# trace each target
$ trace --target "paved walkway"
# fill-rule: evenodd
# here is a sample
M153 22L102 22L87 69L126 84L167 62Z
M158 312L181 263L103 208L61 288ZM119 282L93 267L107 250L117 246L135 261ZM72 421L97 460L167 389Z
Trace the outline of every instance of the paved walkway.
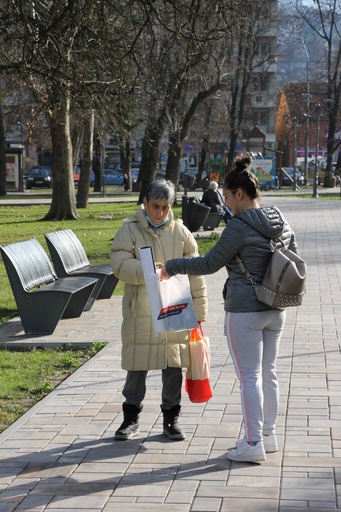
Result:
M341 509L341 367L340 344L341 320L341 228L340 201L278 198L276 202L295 229L302 254L309 266L308 290L302 308L289 308L278 361L281 395L278 431L281 451L267 456L267 461L261 464L236 463L226 460L226 453L242 430L238 384L223 332L224 319L221 293L226 271L207 277L210 311L205 330L210 337L212 356L211 376L215 396L206 404L191 404L184 391L181 421L187 436L186 441L172 442L161 436L162 420L160 414L160 371L150 372L144 410L141 416L141 433L136 439L126 442L113 442L113 435L121 420L122 387L125 374L120 368L120 297L97 302L91 311L83 314L80 319L61 321L52 337L28 338L23 334L19 320L15 319L0 329L1 340L7 344L80 343L87 341L109 341L107 346L0 436L0 511L61 512L112 512L122 510L126 512L295 512L302 511L329 512ZM269 204L273 199L265 197L264 203Z

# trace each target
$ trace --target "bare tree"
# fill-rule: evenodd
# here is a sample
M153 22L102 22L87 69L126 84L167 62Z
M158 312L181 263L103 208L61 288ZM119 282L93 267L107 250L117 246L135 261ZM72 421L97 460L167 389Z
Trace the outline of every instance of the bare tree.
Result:
M302 4L300 0L295 0L295 6L297 11L305 22L312 30L316 35L324 41L325 53L321 62L322 70L323 74L322 79L326 80L327 88L326 98L324 100L328 118L327 153L327 165L324 185L328 187L332 185L332 165L334 152L338 146L335 142L335 137L337 126L337 121L340 111L341 77L341 30L340 26L341 14L341 5L339 0L314 0L314 5L308 8Z
M108 102L120 89L125 90L126 81L118 80L116 70L123 68L123 56L129 52L130 39L127 27L131 6L125 2L86 0L59 0L32 3L21 0L14 2L8 0L0 5L0 23L7 29L1 32L0 59L0 72L17 74L34 93L37 102L44 106L46 115L50 126L53 151L54 184L51 207L45 219L77 219L75 193L73 182L73 159L70 128L71 109L85 112L90 108L95 108L100 112L107 108ZM136 35L132 32L132 45Z
M246 2L226 2L217 0L209 3L203 0L187 1L174 1L166 3L160 1L151 3L153 7L150 13L150 23L146 25L147 34L144 40L144 58L140 76L145 77L145 107L148 112L148 120L145 135L143 139L141 173L141 189L139 202L142 201L146 186L153 178L158 161L160 141L166 130L169 138L169 150L166 177L177 184L183 144L189 132L189 127L200 105L223 86L225 56L223 49L230 42L233 31L237 25L241 10ZM151 159L148 163L144 161L144 156Z
M275 29L277 17L275 2L262 2L258 0L257 2L252 4L252 8L249 15L244 19L244 23L238 32L236 36L233 52L229 56L229 66L235 71L230 74L230 79L227 91L227 106L230 132L229 137L229 148L227 158L227 172L231 170L236 151L237 143L246 120L249 120L248 111L252 109L252 102L250 94L250 87L253 79L261 77L262 73L266 73L267 69L274 62L276 55L275 38ZM267 47L268 50L264 55L260 50L261 43L265 37L268 42Z
M92 172L93 154L94 126L94 112L92 111L87 119L84 120L83 125L83 140L84 142L82 146L82 165L76 198L77 200L77 208L85 208L88 206L89 192L89 186Z
M5 145L5 136L3 119L2 108L2 99L0 95L0 195L3 196L7 194L6 187L6 166Z

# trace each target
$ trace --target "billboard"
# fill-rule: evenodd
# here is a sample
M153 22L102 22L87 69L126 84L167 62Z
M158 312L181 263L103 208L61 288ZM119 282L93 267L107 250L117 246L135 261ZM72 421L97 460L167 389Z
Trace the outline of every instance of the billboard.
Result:
M7 190L16 191L20 191L21 167L21 150L15 149L6 149L6 186Z
M249 167L249 170L254 173L258 180L260 188L269 188L273 186L273 180L275 180L276 174L276 162L275 157L265 157L261 158L254 158Z

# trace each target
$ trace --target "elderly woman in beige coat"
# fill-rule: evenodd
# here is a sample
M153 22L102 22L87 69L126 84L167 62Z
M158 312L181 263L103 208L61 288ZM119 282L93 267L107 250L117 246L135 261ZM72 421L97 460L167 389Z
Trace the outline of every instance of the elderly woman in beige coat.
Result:
M122 227L117 232L112 243L111 262L114 274L126 284L123 298L122 347L122 368L128 371L123 391L124 400L123 407L124 421L114 435L117 440L128 440L139 433L139 418L146 389L146 377L149 370L162 369L162 387L161 408L163 415L163 434L173 440L181 440L185 437L178 423L181 406L182 368L189 367L189 331L159 333L154 332L140 256L139 249L145 246L153 247L154 259L159 266L170 258L198 256L197 244L191 233L183 224L181 220L175 221L171 209L175 196L175 190L172 183L163 179L155 181L149 185L143 204L133 216L125 220ZM204 276L190 276L190 286L196 315L198 322L205 321L207 313L207 294Z

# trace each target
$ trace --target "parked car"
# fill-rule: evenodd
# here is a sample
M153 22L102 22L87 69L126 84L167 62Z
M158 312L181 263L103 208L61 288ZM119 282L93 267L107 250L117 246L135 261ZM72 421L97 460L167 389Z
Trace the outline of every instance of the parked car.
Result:
M132 162L131 165L130 170L132 181L136 181L138 176L140 167L140 163L136 162ZM116 163L109 169L113 169L118 172L123 174L123 171L120 163Z
M325 170L326 166L327 163L325 158L319 157L317 159L317 169L318 171ZM314 172L315 168L315 158L314 158L308 161L308 174L310 174Z
M165 170L161 169L157 170L154 176L154 178L155 180L165 178Z
M194 184L196 178L198 173L198 169L197 167L195 168L187 168L186 170L182 171L180 171L179 179L179 183L180 185L184 185L185 181L185 176L188 175L187 182L189 187Z
M135 169L136 168L131 168L131 177L132 181L137 181L139 173L139 168Z
M294 175L294 168L292 167L283 167L284 172L282 174L282 186L291 186L293 185ZM301 171L296 166L296 181L297 185L302 186L304 183L304 176L303 176ZM288 175L289 175L292 179L291 181Z
M319 170L318 173L317 177L318 185L323 185L325 177L325 170Z
M322 185L324 178L326 166L326 159L322 157L318 157L317 160L317 168L318 184ZM317 159L313 158L308 161L308 178L312 183L314 178L315 172L315 164L316 160Z
M30 169L27 176L26 187L27 189L36 188L46 188L50 189L53 185L53 175L51 166L35 166Z
M76 167L75 171L74 169L74 182L75 186L78 186L80 178L81 169L79 167ZM95 181L95 176L94 171L91 171L90 182L90 186L93 186Z
M124 182L124 177L123 173L114 169L103 169L103 177L104 185L115 186L122 186Z

